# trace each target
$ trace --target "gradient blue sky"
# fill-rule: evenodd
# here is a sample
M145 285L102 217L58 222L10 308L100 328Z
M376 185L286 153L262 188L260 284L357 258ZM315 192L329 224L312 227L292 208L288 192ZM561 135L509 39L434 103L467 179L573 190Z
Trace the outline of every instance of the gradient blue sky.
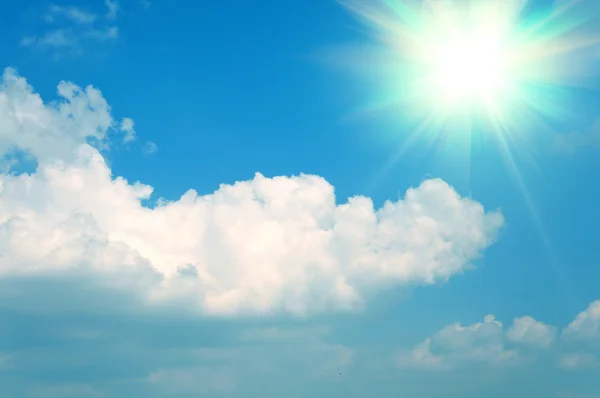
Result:
M361 113L378 94L375 77L331 64L327 55L335 46L368 42L363 27L334 0L239 1L89 0L70 3L28 0L4 2L0 16L0 59L6 68L0 93L0 150L3 154L0 217L0 397L280 397L558 397L600 397L600 268L600 183L599 93L593 81L584 88L569 88L559 96L564 115L521 126L525 143L515 161L522 185L484 123L468 155L459 145L431 145L419 138L399 156L415 126L398 107L391 112ZM376 210L391 200L373 228L365 219L369 206L353 196L371 198ZM233 296L207 293L202 274ZM548 11L553 3L530 3L525 12ZM359 239L375 227L379 236L365 242ZM137 181L155 189L149 199L138 185ZM330 231L335 242L331 246L318 240ZM98 88L77 93L73 85ZM355 251L363 242L367 255ZM58 83L67 99L57 96Z

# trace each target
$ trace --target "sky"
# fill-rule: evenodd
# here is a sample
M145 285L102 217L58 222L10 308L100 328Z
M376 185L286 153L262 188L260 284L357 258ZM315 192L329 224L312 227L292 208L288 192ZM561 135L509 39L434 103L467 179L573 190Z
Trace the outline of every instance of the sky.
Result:
M522 90L523 98L539 106L530 112L525 100L507 99L501 132L482 111L475 113L467 135L458 115L441 118L441 93L408 85L407 54L378 40L420 20L414 15L402 21L404 5L420 11L418 0L395 1L396 13L360 7L361 0L200 1L130 0L4 1L0 18L0 274L0 398L195 397L524 397L600 398L600 183L600 74L600 48L595 40L600 6L591 1L574 2L533 0L512 4L515 27L546 20L528 53L540 48L553 54L534 64L523 76L544 76L543 84ZM435 123L425 123L421 111L429 107ZM579 52L564 50L577 41Z

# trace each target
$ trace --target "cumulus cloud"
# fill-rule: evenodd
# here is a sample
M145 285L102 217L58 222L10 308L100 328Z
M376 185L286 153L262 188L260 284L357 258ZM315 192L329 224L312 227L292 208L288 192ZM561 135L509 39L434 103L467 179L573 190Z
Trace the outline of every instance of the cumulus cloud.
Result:
M5 73L0 94L0 117L3 127L0 137L0 150L5 152L15 147L32 155L39 163L34 174L2 175L0 197L0 277L7 278L84 270L102 275L109 273L116 284L118 274L131 275L132 270L147 274L149 278L124 278L119 284L133 283L149 301L175 300L186 307L213 314L290 312L298 315L316 311L353 309L360 305L369 295L387 287L441 283L464 271L493 241L504 220L499 212L486 212L478 202L460 196L442 180L427 180L417 187L408 189L404 197L375 209L370 198L359 196L337 205L333 187L321 177L310 175L268 178L258 173L250 180L222 186L212 194L200 195L191 189L176 201L160 201L154 209L142 206L141 201L150 198L152 187L113 176L101 153L89 143L105 148L115 124L109 106L98 90L90 86L84 89L63 81L59 86L60 102L46 105L25 81L10 70ZM120 127L134 128L127 118Z
M598 364L597 350L600 339L600 299L593 302L562 330L562 339L556 342L557 328L539 321L530 316L515 318L509 328L505 330L502 324L492 315L486 316L482 322L467 326L457 323L446 326L409 350L403 350L397 354L396 360L399 367L429 370L452 369L474 364L497 365L514 364L528 362L543 357L554 362L557 368L565 370L578 370L592 367Z
M586 310L577 315L575 319L563 330L563 337L567 339L582 341L591 341L600 342L600 300L596 300L589 305Z
M520 358L517 350L507 348L505 344L504 330L501 322L497 321L493 315L487 315L483 321L472 325L463 326L459 323L446 326L408 352L400 353L397 358L398 365L402 367L413 367L425 369L449 369L468 364L493 365L503 365L517 362Z
M537 348L546 348L553 344L557 330L553 327L540 322L529 316L514 319L512 326L507 332L508 339L515 343L522 344Z

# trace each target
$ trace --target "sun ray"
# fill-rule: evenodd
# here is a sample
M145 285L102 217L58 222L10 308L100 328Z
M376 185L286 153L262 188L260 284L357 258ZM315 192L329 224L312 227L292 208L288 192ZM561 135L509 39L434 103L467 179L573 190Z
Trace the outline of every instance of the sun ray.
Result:
M554 265L555 261L551 243L519 167L515 154L522 160L527 154L537 127L553 121L565 121L574 116L569 108L566 94L575 88L596 89L600 72L600 4L596 1L572 0L555 0L554 4L541 7L531 0L338 0L358 17L370 30L380 50L376 59L381 76L381 91L375 106L366 108L400 113L418 127L408 133L404 144L385 165L377 180L416 142L435 147L437 152L450 141L460 143L461 154L467 161L466 179L470 191L473 143L477 138L495 143L526 204ZM372 59L366 52L360 61ZM485 128L473 123L481 119ZM559 279L564 276L554 267Z

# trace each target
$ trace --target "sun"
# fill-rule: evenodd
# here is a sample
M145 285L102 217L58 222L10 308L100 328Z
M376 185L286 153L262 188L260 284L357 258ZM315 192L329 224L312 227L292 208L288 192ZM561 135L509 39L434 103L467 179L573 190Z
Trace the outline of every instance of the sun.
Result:
M366 108L376 111L384 107L395 108L406 114L424 115L426 120L436 119L436 126L447 125L444 120L473 115L487 115L494 119L494 125L517 125L539 113L556 114L556 107L552 103L559 91L553 88L578 85L586 66L590 66L593 51L587 49L600 44L600 35L591 27L598 26L600 11L596 1L577 0L557 2L543 12L524 15L524 0L337 0L363 21L375 38L373 52L354 52L345 64L370 62L369 70L378 70L381 82L379 96Z
M418 25L408 32L396 29L394 33L402 44L400 51L408 57L402 61L415 64L418 78L411 88L413 92L418 93L426 107L432 108L432 112L441 112L445 114L462 113L467 110L480 111L484 108L495 107L504 107L514 100L523 81L519 42L515 39L514 6L507 7L503 4L511 4L491 1L480 2L478 7L460 8L447 1L437 2L429 2L434 5L426 11L420 10ZM403 75L398 78L407 79Z
M473 31L453 35L438 42L432 43L427 50L425 59L426 69L425 79L429 82L429 90L432 97L437 97L444 106L471 106L475 104L498 100L515 82L510 67L510 54L501 38L483 34L482 32Z
M450 169L460 170L457 175L470 188L472 166L486 167L488 149L497 150L521 190L534 219L539 220L518 165L523 160L535 160L539 145L544 146L560 132L552 131L552 125L565 125L579 114L568 101L578 92L597 90L600 85L600 5L598 0L565 0L547 1L525 0L337 0L362 22L370 42L335 54L342 59L344 67L356 65L365 74L374 89L372 96L351 116L358 117L386 115L397 127L380 129L380 134L394 140L401 134L401 143L383 167L382 175L413 148L424 149Z
M541 130L547 128L540 120L546 117L553 119L567 115L564 91L570 87L590 87L591 77L599 75L597 56L600 45L600 7L597 0L565 0L531 11L532 0L337 0L363 22L371 36L369 46L355 47L344 61L344 66L355 64L368 73L370 81L376 82L373 98L359 110L360 114L389 112L393 117L400 116L404 124L414 126L411 135L427 136L429 143L436 141L447 143L448 136L469 139L474 134L492 138L497 136L502 146L515 145L517 141L526 141L524 131ZM406 142L415 141L411 136Z

